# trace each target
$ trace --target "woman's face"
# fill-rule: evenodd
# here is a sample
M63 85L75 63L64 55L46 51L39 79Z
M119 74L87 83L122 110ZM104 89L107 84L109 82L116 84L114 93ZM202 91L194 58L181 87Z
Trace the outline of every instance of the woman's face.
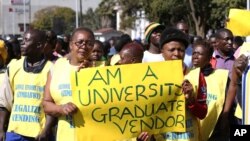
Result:
M169 42L164 44L162 48L162 54L165 60L183 60L184 58L185 52L185 48L184 44L181 43L177 41L171 41Z
M196 46L193 48L192 61L194 67L198 67L202 68L207 65L210 61L210 58L208 57L208 53L207 51L203 46L199 45L197 46Z
M95 43L91 54L90 56L90 60L95 61L100 61L101 60L104 53L101 45L97 43Z
M72 39L71 43L70 41L71 57L75 57L78 62L82 62L84 60L88 59L93 49L94 43L94 38L89 32L85 31L80 31L76 32Z

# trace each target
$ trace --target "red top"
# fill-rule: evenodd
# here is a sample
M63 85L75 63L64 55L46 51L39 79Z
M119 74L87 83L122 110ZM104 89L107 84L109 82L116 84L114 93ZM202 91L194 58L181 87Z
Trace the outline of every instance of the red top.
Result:
M215 69L216 68L216 64L217 62L215 57L212 57L210 60L210 64L213 66L211 67Z
M206 96L207 98L207 87L206 83L205 78L202 72L201 71L199 78L199 82L197 98L194 102L188 105L188 107L192 114L200 119L204 119L206 117L207 111Z

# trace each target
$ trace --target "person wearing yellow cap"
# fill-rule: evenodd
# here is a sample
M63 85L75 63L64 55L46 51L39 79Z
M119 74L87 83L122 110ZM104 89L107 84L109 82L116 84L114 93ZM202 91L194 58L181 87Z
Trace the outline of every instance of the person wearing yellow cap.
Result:
M3 77L4 77L4 73L6 69L6 61L8 53L7 52L7 48L6 50L5 44L3 40L0 40L0 85L2 85Z
M7 54L7 49L3 40L0 40L0 68L2 71L2 67L3 69L6 64L7 57L8 53Z
M145 29L145 41L148 45L148 49L145 51L144 52L144 56L142 62L153 62L164 61L164 59L161 53L160 45L159 43L162 31L165 29L165 26L155 22L151 22Z

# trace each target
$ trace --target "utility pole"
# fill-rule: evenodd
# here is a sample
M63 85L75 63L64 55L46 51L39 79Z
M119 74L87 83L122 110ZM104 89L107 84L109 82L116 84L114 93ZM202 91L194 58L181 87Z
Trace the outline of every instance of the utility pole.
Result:
M0 7L1 5L0 10L1 10L0 13L1 13L0 17L1 15L0 20L1 24L1 28L2 34L1 32L2 36L3 37L5 33L4 30L4 20L5 22L4 17L3 10L4 12L3 7L3 1L0 1Z
M78 28L78 24L79 26L78 21L78 0L75 0L75 7L76 17L75 21L76 19L76 28Z
M83 21L82 8L82 0L80 0L80 15L79 26L82 26Z
M31 22L31 0L29 2L29 29L31 26L30 27Z
M26 0L23 0L23 5L24 19L24 23L23 24L24 28L24 32L26 32Z
M120 29L120 27L121 17L120 17L122 12L121 7L117 1L113 9L116 11L116 30L119 31Z

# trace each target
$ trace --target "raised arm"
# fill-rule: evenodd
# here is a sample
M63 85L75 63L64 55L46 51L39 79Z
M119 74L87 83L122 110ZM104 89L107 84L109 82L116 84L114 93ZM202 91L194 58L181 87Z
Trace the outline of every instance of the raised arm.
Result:
M238 82L241 81L241 77L248 64L248 59L245 55L241 55L238 59L235 60L232 70L232 75L228 90L227 95L223 112L224 114L228 114L231 108L235 98L237 92Z

